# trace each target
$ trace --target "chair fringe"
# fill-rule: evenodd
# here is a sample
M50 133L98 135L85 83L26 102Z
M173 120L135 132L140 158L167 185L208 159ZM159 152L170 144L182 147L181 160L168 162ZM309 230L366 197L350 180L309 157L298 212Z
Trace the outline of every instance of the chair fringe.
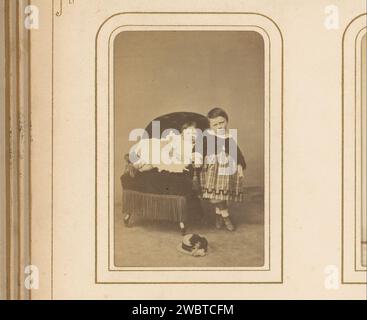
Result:
M153 194L127 190L123 190L122 209L124 213L128 213L132 215L154 220L163 220L175 222L184 222L186 219L186 198L182 196Z

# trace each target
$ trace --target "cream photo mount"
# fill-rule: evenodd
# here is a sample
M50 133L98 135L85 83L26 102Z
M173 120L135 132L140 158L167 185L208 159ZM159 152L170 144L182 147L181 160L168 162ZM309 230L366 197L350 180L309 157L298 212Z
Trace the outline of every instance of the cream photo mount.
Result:
M177 284L230 283L234 284L269 283L283 283L283 58L283 39L280 29L272 19L258 13L181 13L151 13L119 13L108 18L100 27L96 36L96 81L95 85L96 103L96 162L95 263L95 284ZM160 31L214 31L256 31L264 38L265 48L265 146L265 240L265 267L256 268L121 268L114 265L113 231L114 199L114 122L113 67L113 49L114 39L120 32L137 31Z
M362 94L363 94L362 77L362 54L362 40L366 40L367 27L366 22L367 14L362 14L352 20L346 29L343 36L342 73L343 80L342 83L343 106L342 115L343 120L342 147L342 226L342 282L346 284L367 284L367 266L363 264L363 245L362 241L363 227L362 223L366 223L365 217L366 213L366 161L365 154L367 149L365 144L367 135L365 119L366 115L366 107L363 103Z

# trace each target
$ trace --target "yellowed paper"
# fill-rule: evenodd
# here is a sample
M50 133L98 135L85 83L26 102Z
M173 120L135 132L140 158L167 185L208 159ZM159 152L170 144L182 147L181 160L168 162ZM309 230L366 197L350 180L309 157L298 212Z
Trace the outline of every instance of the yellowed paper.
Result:
M31 66L30 87L31 91L30 202L30 263L38 288L30 291L32 299L357 299L366 299L366 144L366 58L366 6L364 1L337 1L332 7L328 1L259 1L172 1L32 0L30 4ZM135 177L126 168L126 157L135 141L128 136L136 128L144 129L155 119L180 112L170 123L182 135L183 113L195 113L195 127L201 119L213 120L207 112L216 107L224 109L229 117L228 128L237 129L239 149L243 152L247 166L244 172L244 200L210 204L204 192L195 195L196 209L186 209L195 202L183 190L192 183L180 172L169 172L169 165L149 177L144 170L132 171L143 177L137 191L121 185L121 176ZM208 253L203 258L182 254L183 237L179 231L204 236L208 241ZM158 194L151 192L159 187L163 176L176 179ZM133 212L132 199L136 199L136 208L146 203L147 213ZM235 226L235 231L229 231L227 215L226 211ZM215 227L218 219L224 223L220 229Z

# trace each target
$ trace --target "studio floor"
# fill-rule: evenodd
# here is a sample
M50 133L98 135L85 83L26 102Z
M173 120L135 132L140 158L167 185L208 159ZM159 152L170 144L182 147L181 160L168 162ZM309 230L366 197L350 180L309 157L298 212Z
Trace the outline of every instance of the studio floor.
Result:
M197 233L206 237L209 243L209 253L206 257L197 258L178 252L176 247L183 240L177 223L143 220L137 217L133 222L131 227L126 227L123 222L123 217L120 204L115 204L115 266L120 267L260 267L264 265L264 202L262 194L255 189L248 193L243 204L231 206L230 210L232 218L236 226L236 232L230 232L224 229L218 231L215 227L215 215L204 202L203 206L206 212L203 219L193 215L187 225L187 233Z

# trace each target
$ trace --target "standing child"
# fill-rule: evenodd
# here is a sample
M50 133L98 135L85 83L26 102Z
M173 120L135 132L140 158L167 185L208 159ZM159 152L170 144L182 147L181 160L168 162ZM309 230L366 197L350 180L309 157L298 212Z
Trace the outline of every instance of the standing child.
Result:
M237 202L243 202L243 197L244 177L243 172L246 168L246 163L243 155L238 147L234 138L229 134L228 125L229 118L226 112L220 108L215 108L208 113L208 117L210 129L205 136L203 148L204 156L203 167L201 173L201 180L202 198L208 200L214 205L216 213L216 228L221 229L224 224L228 231L234 231L235 228L229 214L228 204L230 201ZM236 159L233 159L233 149L235 149Z

